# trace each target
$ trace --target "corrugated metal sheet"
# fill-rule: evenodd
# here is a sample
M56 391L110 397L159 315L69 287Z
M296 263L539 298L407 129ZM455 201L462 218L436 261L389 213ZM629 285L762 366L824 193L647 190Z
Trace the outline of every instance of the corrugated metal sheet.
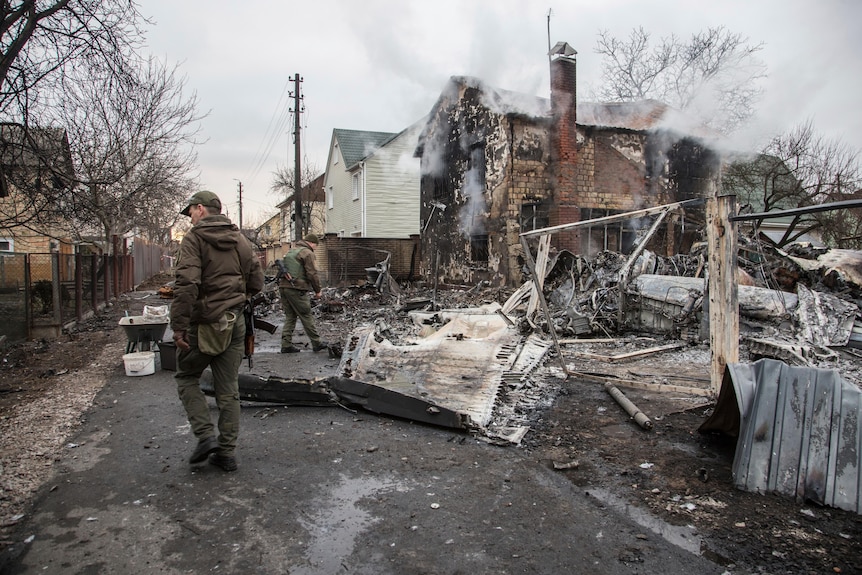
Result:
M738 488L749 491L778 493L862 514L862 417L862 392L858 386L845 380L836 371L807 367L793 367L775 360L764 359L752 364L729 364L727 368L714 415L702 425L701 430L719 429L734 417L728 417L728 411L737 409L739 414L739 433L733 467L734 482Z

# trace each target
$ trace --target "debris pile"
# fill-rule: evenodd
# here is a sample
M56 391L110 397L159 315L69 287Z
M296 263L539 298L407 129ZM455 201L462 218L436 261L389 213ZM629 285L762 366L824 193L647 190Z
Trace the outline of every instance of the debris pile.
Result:
M857 348L862 348L862 323L859 311L862 295L862 253L794 245L785 251L749 241L741 251L738 295L741 341L758 357L771 357L795 365L831 367L837 362L858 356ZM556 334L561 337L618 337L627 333L660 334L668 338L692 342L706 342L709 337L707 305L706 257L701 247L691 253L665 258L643 250L633 261L616 252L602 251L591 259L560 251L549 264L543 288ZM541 313L527 319L547 334L550 329ZM516 309L516 305L508 304L509 311Z

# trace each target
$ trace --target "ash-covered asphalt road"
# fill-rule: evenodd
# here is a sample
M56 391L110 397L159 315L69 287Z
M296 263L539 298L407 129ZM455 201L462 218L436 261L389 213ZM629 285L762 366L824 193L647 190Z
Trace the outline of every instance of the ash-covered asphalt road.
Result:
M364 574L653 573L722 573L724 569L674 545L573 486L561 472L548 469L519 448L491 446L460 433L336 407L287 407L244 403L236 473L227 473L206 464L193 469L186 461L195 444L175 390L172 371L160 371L145 377L127 377L120 359L78 434L63 450L58 474L41 491L34 512L22 523L14 553L0 561L1 573L147 574L152 573ZM274 346L259 342L253 374L313 378L334 374L339 362L322 353L278 354Z

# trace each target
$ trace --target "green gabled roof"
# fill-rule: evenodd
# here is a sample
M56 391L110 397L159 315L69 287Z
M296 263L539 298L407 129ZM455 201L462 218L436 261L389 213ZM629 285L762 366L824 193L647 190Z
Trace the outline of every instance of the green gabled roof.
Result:
M334 129L334 136L339 146L345 163L345 167L349 169L399 134L392 133L364 131L340 129Z

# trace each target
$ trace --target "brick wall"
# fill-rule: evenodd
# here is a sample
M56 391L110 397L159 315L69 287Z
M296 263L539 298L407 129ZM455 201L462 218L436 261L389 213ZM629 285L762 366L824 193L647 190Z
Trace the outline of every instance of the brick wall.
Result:
M498 227L502 230L503 241L501 243L500 264L501 280L508 285L517 285L522 283L521 271L524 264L520 235L523 230L519 226L523 207L527 204L534 204L548 206L552 203L551 178L549 168L549 151L547 130L546 126L528 122L523 122L513 118L511 131L513 139L512 146L511 163L503 221Z
M577 175L578 171L576 75L576 62L575 58L559 57L551 61L551 102L553 123L551 129L551 154L554 170L555 209L550 213L551 225L579 222ZM578 232L563 232L554 235L553 242L557 248L578 252Z
M643 195L645 188L645 180L643 167L626 158L606 142L597 138L595 144L594 189L582 198L581 206L586 207L596 207L610 210L629 211L640 209L646 206ZM656 200L651 200L648 205L654 205Z

